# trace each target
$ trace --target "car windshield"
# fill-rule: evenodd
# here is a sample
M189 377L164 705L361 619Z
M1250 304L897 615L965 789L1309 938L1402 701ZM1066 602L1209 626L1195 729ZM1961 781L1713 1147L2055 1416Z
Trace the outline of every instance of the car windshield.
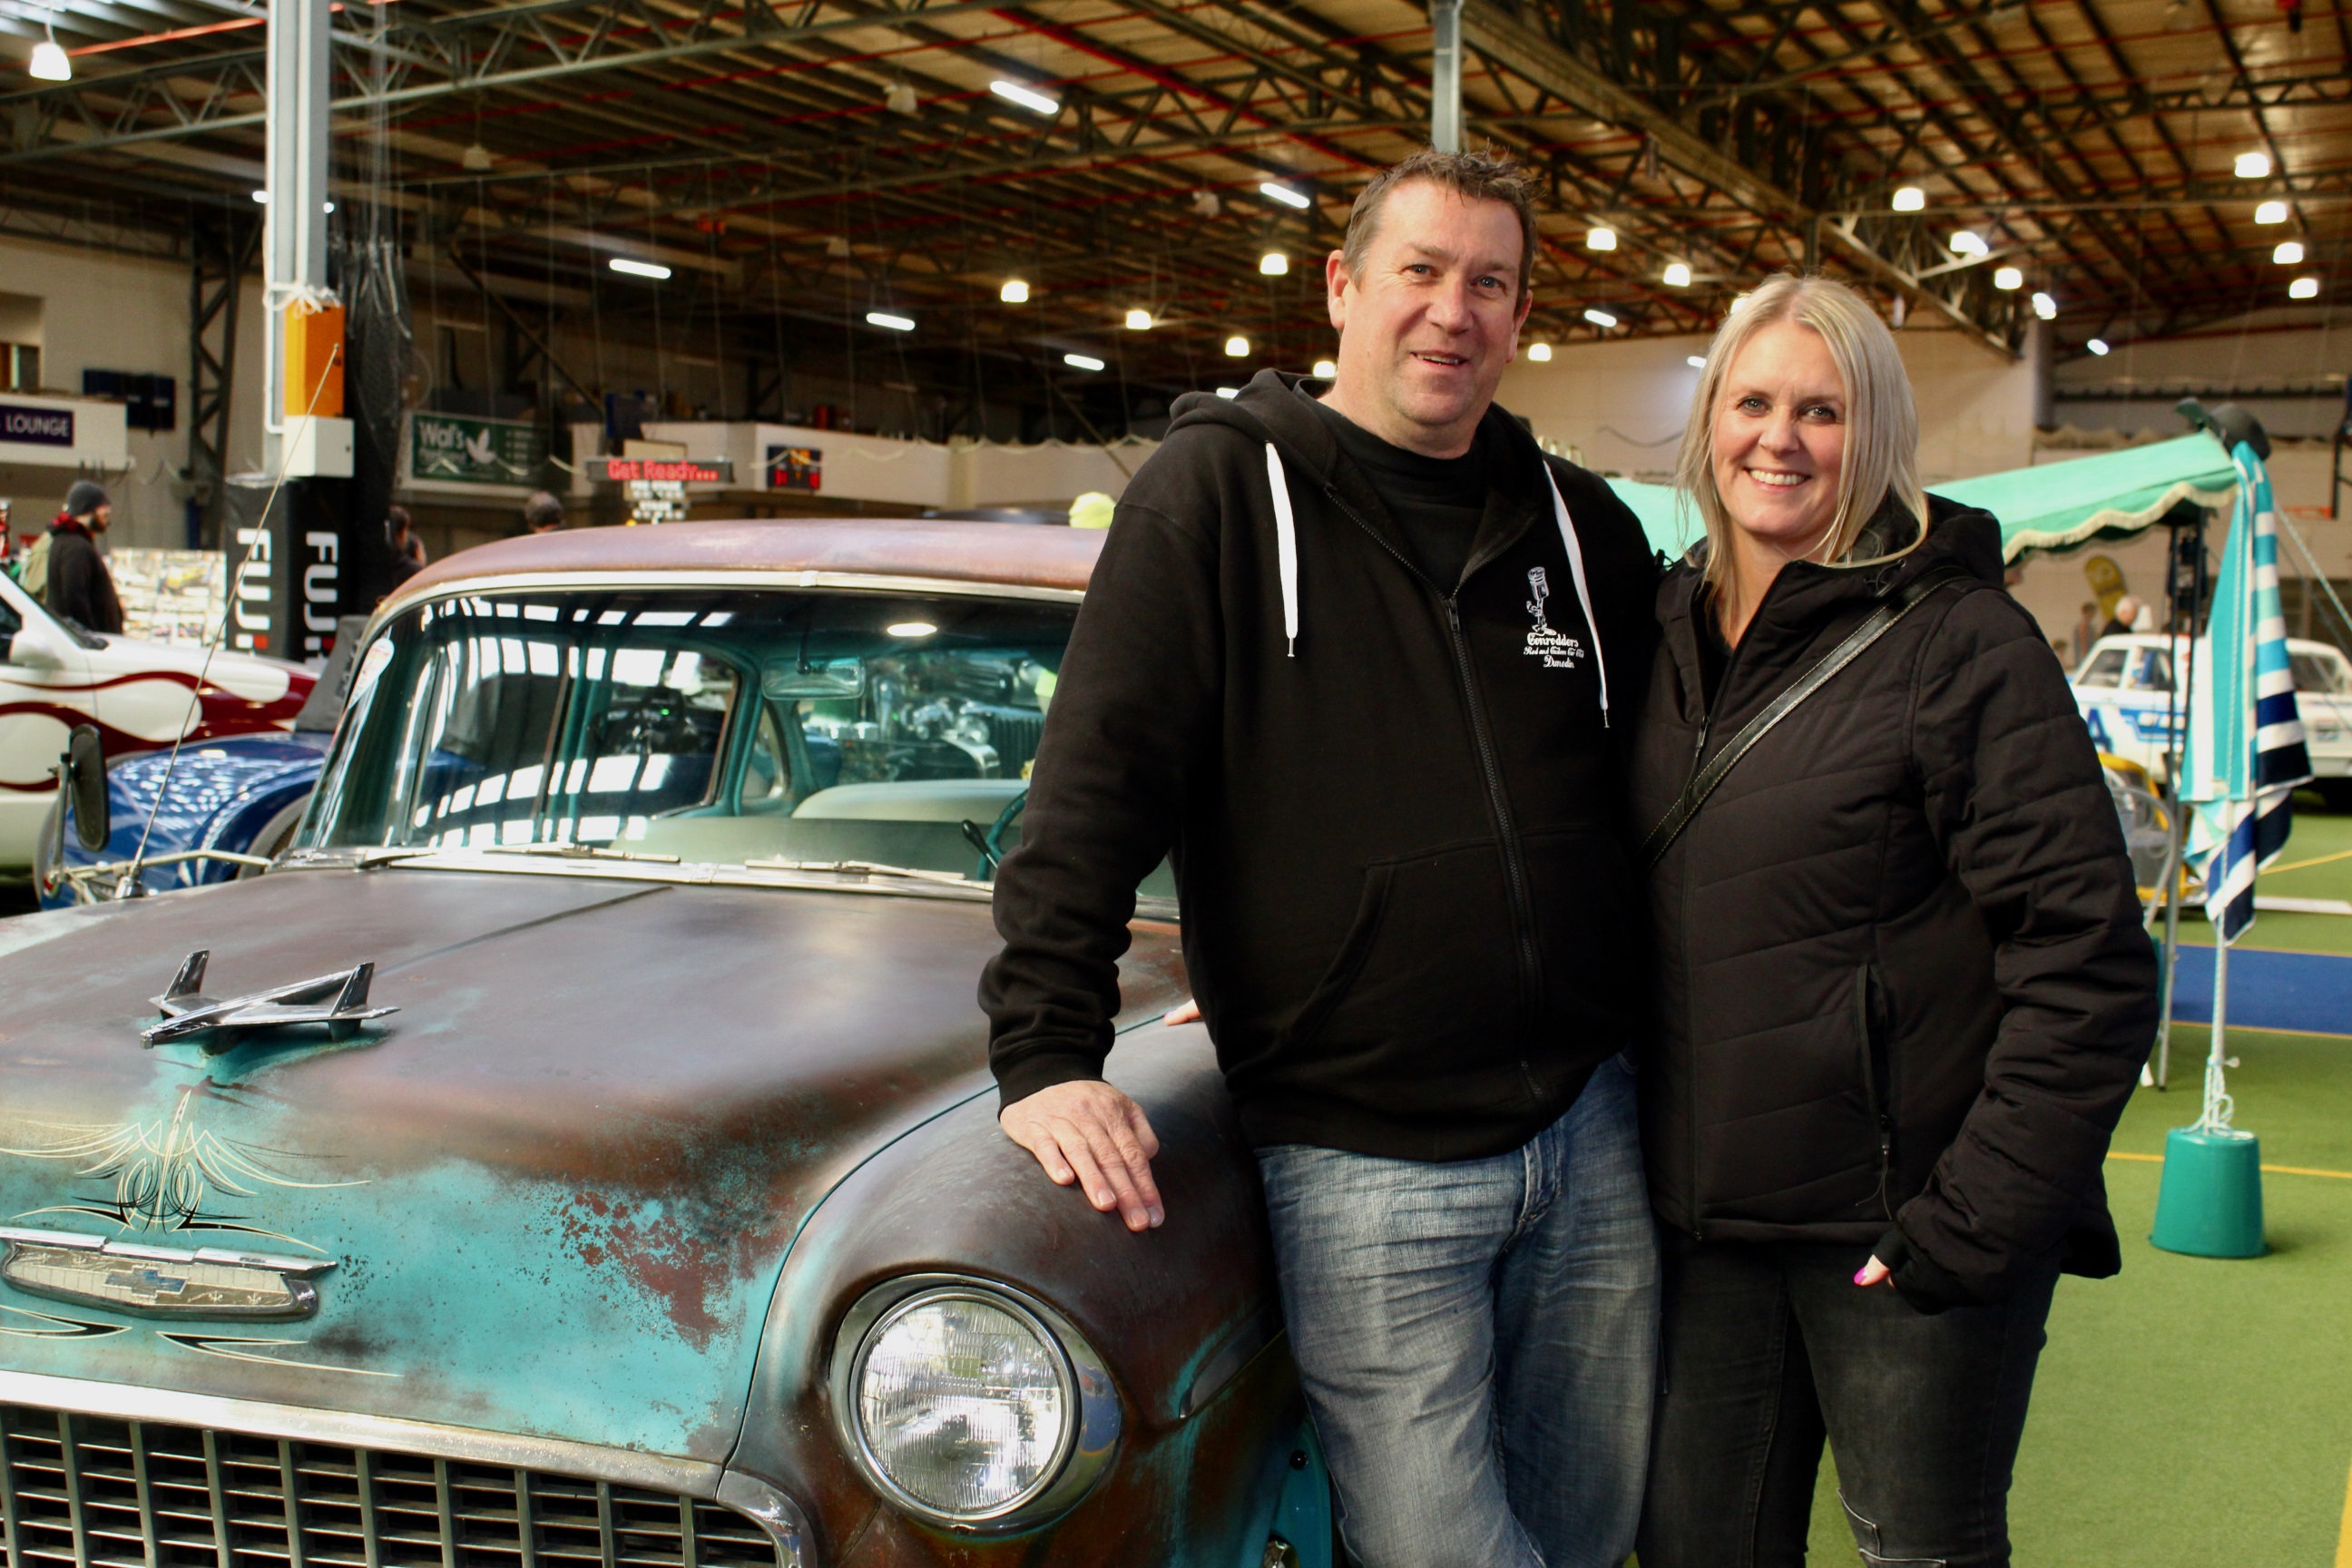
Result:
M2352 695L2352 667L2338 654L2294 651L2289 656L2294 687L2299 692L2332 695Z
M2076 678L2076 684L2087 687L2114 687L2118 684L2124 670L2126 649L2110 647L2096 653Z
M700 863L868 861L986 880L995 857L1015 846L1026 782L1075 614L1075 604L1003 597L710 589L546 591L462 597L422 605L394 620L362 654L342 726L299 846L312 849L397 847L643 854Z

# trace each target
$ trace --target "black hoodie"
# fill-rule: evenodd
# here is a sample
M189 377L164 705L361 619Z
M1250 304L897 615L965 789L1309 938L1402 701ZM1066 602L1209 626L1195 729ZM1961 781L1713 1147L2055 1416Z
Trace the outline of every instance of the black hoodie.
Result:
M1923 1308L1996 1300L2056 1257L2076 1273L2113 1274L2119 1257L2100 1175L2109 1136L2134 1087L2156 1025L2156 969L2115 809L2063 671L2029 616L2002 591L1999 531L1989 515L1931 497L1927 536L1906 553L1851 565L1789 564L1777 576L1709 693L1700 668L1706 610L1695 562L1677 566L1658 591L1663 636L1641 725L1633 797L1645 823L1664 816L1694 770L1882 603L1927 573L1957 564L1978 584L1939 589L1762 739L1727 775L1655 868L1652 879L1657 1013L1643 1069L1643 1142L1656 1212L1669 1226L1705 1239L1867 1244L1896 1269L1897 1287ZM1869 559L1917 538L1909 521L1855 552Z
M1461 584L1433 584L1412 563L1375 488L1339 447L1295 381L1265 372L1234 398L1181 398L1167 440L1126 489L1068 647L1034 771L1022 841L997 878L995 921L1006 945L982 980L995 1070L1007 1104L1057 1082L1097 1077L1108 1049L1135 886L1171 854L1181 893L1187 964L1246 1132L1256 1145L1296 1142L1422 1161L1481 1157L1518 1146L1564 1111L1596 1065L1629 1044L1643 1009L1637 884L1622 825L1622 745L1651 658L1655 564L1635 518L1598 478L1542 453L1513 417L1489 410L1486 508ZM1269 476L1278 468L1293 519L1286 528ZM1286 593L1285 532L1296 539Z

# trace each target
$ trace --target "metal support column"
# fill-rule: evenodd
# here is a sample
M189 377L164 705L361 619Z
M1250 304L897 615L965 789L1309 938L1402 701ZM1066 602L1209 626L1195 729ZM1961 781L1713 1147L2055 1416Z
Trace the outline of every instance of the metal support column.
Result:
M1431 121L1431 145L1441 153L1458 153L1463 151L1461 0L1430 0L1433 38Z
M330 0L270 0L267 47L268 105L266 126L267 279L270 328L265 429L274 437L283 433L286 420L285 361L285 312L295 298L324 296L328 284L327 206L331 195L328 131L331 87ZM277 439L268 442L268 468L274 473L280 468Z
M260 237L260 225L230 213L198 213L190 229L190 342L188 448L184 477L189 486L189 547L218 549L228 461L228 424L235 381L239 310L243 280L253 266Z

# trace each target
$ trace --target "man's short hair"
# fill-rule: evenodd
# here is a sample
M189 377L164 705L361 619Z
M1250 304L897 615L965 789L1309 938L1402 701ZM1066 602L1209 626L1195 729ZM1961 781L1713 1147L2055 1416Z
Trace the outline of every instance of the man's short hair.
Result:
M1538 238L1531 184L1514 159L1496 153L1444 153L1425 148L1377 174L1360 193L1352 207L1343 244L1343 258L1351 279L1360 276L1386 198L1396 186L1414 180L1433 183L1468 201L1495 201L1509 206L1517 219L1523 243L1518 279L1518 297L1524 300L1528 292Z
M411 514L402 506L395 504L386 507L386 528L389 535L396 536L409 532L413 525Z
M565 517L561 501L550 492L542 490L532 495L523 503L522 515L526 526L535 529L560 526Z

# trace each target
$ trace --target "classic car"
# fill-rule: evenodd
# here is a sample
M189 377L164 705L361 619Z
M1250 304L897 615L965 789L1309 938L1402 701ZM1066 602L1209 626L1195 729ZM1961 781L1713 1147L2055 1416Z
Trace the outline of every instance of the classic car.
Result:
M95 725L110 758L167 746L179 737L201 741L250 732L287 731L310 694L316 676L301 666L226 649L206 655L202 648L92 633L52 615L5 574L0 574L0 868L29 866L43 821L58 794L53 769L72 726Z
M999 1131L974 982L992 947L991 873L1017 840L1024 780L1099 533L980 522L872 521L594 529L486 545L428 567L374 616L308 816L268 875L0 921L0 1489L17 1563L765 1568L916 1563L1328 1565L1331 1496L1284 1339L1253 1165L1201 1027L1161 1023L1188 990L1166 868L1139 888L1109 1071L1159 1128L1167 1224L1139 1237L1045 1177Z
M2187 723L2171 691L2175 664L2186 665L2189 643L2185 638L2139 633L2102 637L2090 647L2070 684L2097 748L2137 763L2160 785L2166 777L2167 727ZM2287 650L2316 788L2334 810L2352 809L2352 660L2331 644L2289 637Z
M69 790L57 789L35 844L31 870L40 908L57 908L121 896L140 896L256 875L289 846L317 782L347 689L351 658L369 618L352 616L341 621L334 647L288 729L200 738L195 743L106 757L105 772L110 834L95 849L80 844Z

